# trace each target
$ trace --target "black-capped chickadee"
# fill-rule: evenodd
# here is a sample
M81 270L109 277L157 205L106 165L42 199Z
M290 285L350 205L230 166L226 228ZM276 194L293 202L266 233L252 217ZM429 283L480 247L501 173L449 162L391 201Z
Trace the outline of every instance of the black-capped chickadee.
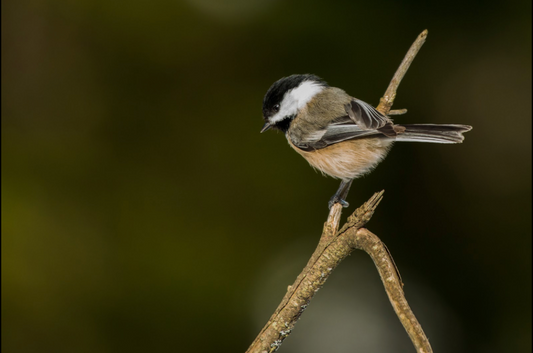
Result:
M325 174L342 180L339 188L329 202L330 209L336 202L345 207L349 206L345 200L352 182L356 178L370 172L384 158L395 141L403 141L441 143L461 143L465 137L461 134L468 131L473 127L467 125L447 124L394 124L390 118L382 114L369 104L350 96L341 89L329 86L325 81L315 75L305 74L285 77L275 82L268 90L263 101L263 116L265 123L261 133L271 128L280 130L285 134L290 146L300 154L315 168Z

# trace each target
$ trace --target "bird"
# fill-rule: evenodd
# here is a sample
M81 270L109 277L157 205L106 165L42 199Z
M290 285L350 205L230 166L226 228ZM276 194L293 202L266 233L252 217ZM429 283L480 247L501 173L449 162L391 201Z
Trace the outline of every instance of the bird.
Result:
M271 129L283 132L290 146L308 161L311 166L328 176L342 180L340 186L328 203L329 208L338 203L345 207L350 206L346 199L353 180L371 172L386 156L394 142L421 142L450 144L461 143L464 139L463 133L470 131L472 127L468 125L454 124L395 124L389 116L383 114L371 105L348 94L342 89L331 86L321 78L313 74L295 74L280 79L273 83L264 96L262 111L264 122L261 133Z

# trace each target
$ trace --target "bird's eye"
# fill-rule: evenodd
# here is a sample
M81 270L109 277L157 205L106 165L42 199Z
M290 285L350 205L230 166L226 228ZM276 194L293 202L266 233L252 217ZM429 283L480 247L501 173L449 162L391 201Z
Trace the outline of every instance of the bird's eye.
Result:
M280 108L280 106L281 105L277 104L273 107L273 109L275 112L279 112Z

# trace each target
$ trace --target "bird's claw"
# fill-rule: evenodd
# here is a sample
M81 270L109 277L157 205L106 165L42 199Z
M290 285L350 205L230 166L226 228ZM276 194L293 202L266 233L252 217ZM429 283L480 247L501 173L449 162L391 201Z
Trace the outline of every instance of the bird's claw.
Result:
M334 205L336 203L342 204L340 205L344 208L350 207L348 202L335 196L331 198L328 204L329 209L331 209Z

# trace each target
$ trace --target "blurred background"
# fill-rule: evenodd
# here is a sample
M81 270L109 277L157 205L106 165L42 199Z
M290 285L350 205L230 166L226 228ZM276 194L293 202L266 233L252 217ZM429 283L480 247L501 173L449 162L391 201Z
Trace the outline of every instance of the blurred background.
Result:
M406 51L421 31L429 28L428 40L401 84L394 107L410 110L395 120L407 123L461 123L475 126L462 145L398 144L372 174L354 182L344 218L378 190L386 189L385 197L368 227L388 245L403 276L406 295L437 352L531 352L531 0L450 1L433 4L421 1L354 1L198 0L166 1L10 0L2 1L2 350L9 352L243 352L255 338L315 248L328 212L327 203L339 182L316 173L288 145L282 133L260 133L262 97L275 80L294 73L312 73L376 106ZM358 251L340 265L311 304L279 352L414 352L413 347L388 301L374 265L367 255Z

